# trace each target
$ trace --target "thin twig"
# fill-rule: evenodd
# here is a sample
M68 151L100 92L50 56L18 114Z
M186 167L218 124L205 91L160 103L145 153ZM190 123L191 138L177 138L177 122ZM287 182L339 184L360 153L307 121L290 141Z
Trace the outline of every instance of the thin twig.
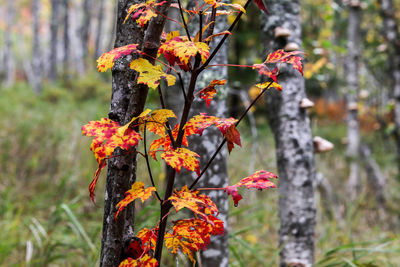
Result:
M185 90L183 81L182 77L180 73L178 73L178 75L180 82L182 91L185 101L187 101L187 98Z
M209 160L206 165L203 169L200 174L192 184L190 185L189 190L191 190L197 183L209 167L224 145L226 143L227 139L225 137L217 149ZM257 101L265 92L265 91L269 89L273 82L274 81L271 81L266 88L264 88L261 92L251 103L238 120L235 124L235 126L238 126L241 121L246 115L248 112L254 105Z
M168 121L166 121L166 126L167 132L171 141L173 148L176 148L175 140L172 134L171 126L170 125ZM163 109L167 109L166 108L163 96L162 91L160 86L158 86L158 90L160 101L160 103Z
M150 179L153 186L154 187L156 187L152 174L150 165L147 151L146 136L146 125L145 123L144 130L143 138L144 150L146 162L147 167ZM156 189L155 193L157 198L161 203L162 201Z
M184 16L182 9L181 3L180 0L177 0L180 12L181 17L183 24L183 26L186 32L187 36L189 40L190 42L191 40L191 38L187 24L185 19Z
M203 65L199 68L199 72L200 72L206 68L207 66L218 52L220 48L221 48L228 36L229 35L224 35L216 47ZM234 21L231 25L228 30L230 32L232 32L233 29L239 21L243 13L241 10L240 12L237 16ZM247 0L246 4L244 6L245 11L252 0Z

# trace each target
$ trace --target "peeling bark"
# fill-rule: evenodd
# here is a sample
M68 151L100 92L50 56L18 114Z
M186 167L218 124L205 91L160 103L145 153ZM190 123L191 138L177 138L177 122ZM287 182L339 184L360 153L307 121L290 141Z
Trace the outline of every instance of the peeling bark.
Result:
M119 215L117 222L114 221L114 217L117 203L123 199L125 192L131 188L131 186L136 179L136 152L132 150L122 156L113 158L109 160L105 198L102 245L101 253L100 266L118 266L120 259L123 246L125 242L133 237L134 208L132 204ZM112 94L109 118L122 124L129 122L133 116L140 114L143 110L147 95L148 88L147 87L136 84L136 75L134 71L129 69L129 62L133 59L132 55L127 57L119 59L115 64L112 71ZM120 47L128 44L135 43L142 44L144 33L142 28L129 19L124 25L123 23L130 5L144 2L136 0L118 0L118 6L117 25L115 47ZM121 154L122 150L118 149L113 154Z
M315 216L316 212L314 199L315 169L312 137L309 117L307 111L299 107L301 100L305 97L304 80L298 72L290 67L282 66L278 81L283 87L282 92L270 91L266 94L267 113L271 128L275 136L279 177L279 216L280 220L279 243L281 248L280 257L280 266L312 266L314 261L314 242ZM267 40L266 45L268 52L285 47L286 43L293 42L301 47L301 19L300 15L301 7L299 0L271 0L266 1L270 14L263 17L265 24L263 30ZM274 39L274 31L275 27L283 27L291 30L291 37Z
M361 9L359 3L355 4L350 0L349 9L347 51L347 59L345 62L345 69L347 84L345 95L347 108L347 151L346 151L349 163L350 171L347 188L350 199L353 200L358 196L361 187L358 161L360 141L358 111L359 72L360 56L360 35L361 13Z

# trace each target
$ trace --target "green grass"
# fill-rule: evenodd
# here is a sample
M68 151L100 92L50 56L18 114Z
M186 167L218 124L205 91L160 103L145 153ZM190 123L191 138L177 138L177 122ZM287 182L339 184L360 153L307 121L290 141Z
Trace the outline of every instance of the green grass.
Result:
M37 96L23 83L8 89L1 89L0 108L0 227L0 266L98 266L101 234L103 196L105 180L103 174L96 189L96 206L90 202L87 189L96 168L96 163L89 148L90 138L81 136L80 127L88 121L107 116L111 87L97 77L90 74L87 78L69 83L45 88L43 94ZM384 218L380 217L373 195L373 188L369 188L363 174L364 186L359 200L348 204L345 187L348 172L344 155L345 147L341 140L345 133L345 126L341 124L334 125L318 120L313 122L313 132L326 138L335 144L334 151L316 156L317 167L331 183L335 196L335 201L332 205L339 215L338 220L330 218L321 206L320 200L325 196L318 196L317 206L316 255L317 266L397 266L400 261L399 210L399 185L395 178L394 152L378 135L364 134L363 139L373 145L374 155L388 181L387 189L389 208ZM278 235L279 224L277 207L278 195L277 189L260 192L247 190L238 208L231 206L229 231L230 238L231 266L277 266L279 260ZM233 150L229 160L229 173L233 183L248 175L250 162L255 160L255 168L276 172L273 138L263 118L258 113L259 135L256 144L255 157L251 156L252 141L247 127L242 126L243 147ZM136 218L137 228L153 225L158 216L156 205L140 207ZM155 178L163 181L163 165L159 162L152 162ZM138 177L148 183L148 177L140 160Z

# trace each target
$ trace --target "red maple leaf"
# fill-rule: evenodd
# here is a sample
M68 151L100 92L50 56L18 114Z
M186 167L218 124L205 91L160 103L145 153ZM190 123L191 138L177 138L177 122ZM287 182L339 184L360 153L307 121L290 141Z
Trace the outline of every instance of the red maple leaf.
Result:
M228 150L230 153L235 144L241 146L240 134L236 128L236 124L237 120L233 118L220 118L213 116L208 116L204 113L199 113L201 114L195 116L188 121L185 126L185 132L188 136L193 134L197 134L202 135L203 131L208 127L215 125L219 129L223 136L227 139L228 146Z
M241 180L237 183L234 185L224 188L224 191L228 193L228 195L232 195L232 197L234 201L234 205L237 206L242 197L238 192L238 187L242 187L244 186L248 188L255 188L260 190L264 189L275 188L276 186L268 179L271 178L278 178L276 174L262 170L260 170L249 176Z
M224 85L226 82L226 80L213 80L208 86L200 90L197 94L199 94L200 98L204 99L206 101L206 105L208 108L211 102L211 101L216 93L217 93L215 87L217 85Z

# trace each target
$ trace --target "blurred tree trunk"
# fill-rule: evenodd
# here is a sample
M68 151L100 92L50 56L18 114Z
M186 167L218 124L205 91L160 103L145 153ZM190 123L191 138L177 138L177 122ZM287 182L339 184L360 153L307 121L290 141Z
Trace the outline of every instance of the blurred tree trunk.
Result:
M211 192L203 192L210 196L219 209L220 213L218 217L223 220L226 231L225 235L221 236L213 236L210 243L205 251L200 251L200 261L199 266L227 267L229 263L228 258L229 251L228 240L229 236L228 231L228 218L229 200L226 194L222 190ZM190 149L202 156L200 160L200 170L204 167L221 142L223 138L219 130L211 127L205 131L202 136L194 136L189 138ZM222 150L213 162L196 187L217 188L228 186L227 157L227 150ZM227 116L226 100L227 91L225 86L216 86L218 93L207 109L204 100L196 97L193 102L190 117L205 111L209 115L223 117ZM196 91L206 87L213 79L227 79L228 72L227 67L218 67L206 71L198 77L197 82ZM184 100L182 95L179 83L173 89L171 88L165 92L168 108L175 110L177 115L181 113L182 104ZM182 174L177 174L176 187L180 187L191 183L198 176L194 173L182 172ZM227 45L224 45L216 57L212 61L213 64L226 64L228 61L228 54ZM224 16L219 16L215 24L214 33L221 32L228 28L227 21ZM189 28L189 31L193 37L199 29L199 20L197 16L192 18ZM180 13L172 8L169 13L170 18L180 21ZM169 22L166 27L166 32L179 30L175 23ZM217 45L220 38L216 38L210 44L211 51ZM189 2L186 8L189 9L195 7L195 2ZM185 75L184 79L187 87L190 78ZM200 0L199 5L203 5Z
M212 199L219 209L220 213L218 217L224 222L225 232L224 236L212 236L211 243L207 246L207 250L201 251L200 256L202 266L225 267L229 266L228 223L229 200L227 194L221 190L205 192ZM217 156L207 171L197 185L197 187L214 188L221 188L229 185L227 166L227 149L223 149ZM200 163L200 169L203 169L223 139L219 130L215 128L210 128L201 136L194 136L191 140L191 149L200 155L202 155ZM226 85L216 87L218 93L207 109L203 99L197 98L194 100L191 113L195 116L204 111L209 115L223 117L227 116L226 98L228 89ZM215 79L222 80L228 78L228 71L227 67L216 67L205 72L198 78L197 87L199 90L205 87ZM213 59L212 64L228 64L228 49L226 43L220 50L217 56ZM216 21L214 31L216 33L225 31L228 27L226 16L219 16ZM210 43L211 51L218 43L220 38L216 38ZM192 173L192 182L197 176ZM186 183L191 180L184 178ZM198 24L196 19L194 26ZM192 32L193 35L197 32Z
M50 81L54 82L57 78L57 61L58 51L57 47L58 39L58 32L59 16L60 4L60 0L51 0L51 8L50 29L50 62L49 77Z
M69 71L70 73L69 66L70 47L69 30L69 0L63 0L63 22L64 26L63 33L63 71L64 79L68 79Z
M345 69L347 84L345 95L347 110L347 149L346 153L350 167L350 171L347 189L351 200L353 200L357 197L360 190L360 184L359 163L358 165L360 140L359 130L358 109L359 74L360 54L360 35L361 13L360 2L357 0L353 0L348 2L349 8L348 26L347 33L348 37L347 44L347 57L345 61Z
M95 50L95 54L94 55L96 60L100 55L101 55L102 51L101 43L102 45L101 39L103 30L104 10L104 0L99 0L98 10L97 17L97 28L96 35Z
M117 8L118 8L116 4L114 2L113 7L113 11L114 9L112 16L112 23L111 32L109 36L109 40L107 44L106 50L108 51L113 48L112 47L115 40L116 22Z
M93 0L83 0L83 4L82 9L83 16L81 28L80 32L81 32L82 51L83 59L87 59L88 54L89 40L89 33L91 25L92 16L93 12L92 13L93 4ZM86 67L86 60L84 60L85 64L85 69Z
M13 0L6 0L6 19L5 24L6 22L5 28L4 35L5 33L4 40L5 44L3 53L4 57L3 68L3 73L2 75L6 86L12 86L15 80L15 66L12 49L12 27L14 24L14 15L15 9Z
M400 35L395 14L395 8L393 0L379 0L380 8L380 13L382 17L383 23L383 31L384 37L388 45L388 69L391 79L391 93L394 100L394 117L395 127L394 134L397 150L397 157L398 175L400 180Z
M32 70L34 75L33 76L33 84L32 84L34 92L38 93L41 91L42 87L42 74L43 76L42 69L41 58L39 38L39 20L40 0L33 0L32 3L33 28L33 36L32 59Z
M279 177L279 214L280 222L279 241L281 249L280 256L280 266L312 266L314 261L314 240L315 218L316 212L314 195L315 187L315 168L312 137L309 117L306 110L300 108L300 102L305 96L304 79L298 72L290 67L282 66L278 81L283 87L282 93L274 90L268 92L266 97L267 107L267 113L271 128L275 136ZM267 39L266 46L268 51L284 48L288 43L297 44L300 48L302 43L301 36L301 0L269 0L265 2L271 14L263 16L264 22L263 32ZM274 39L274 31L276 27L283 27L291 30L291 35L287 38Z
M127 207L124 212L120 214L116 223L114 218L117 203L123 199L125 192L131 188L131 186L136 179L136 155L135 151L130 151L133 152L109 160L105 197L102 244L101 253L100 266L118 266L123 248L124 244L134 236L133 230L134 214L134 204ZM122 125L130 121L132 117L140 114L143 110L147 95L147 87L136 84L136 75L134 71L129 68L129 62L133 59L131 55L126 59L122 59L115 63L112 73L112 90L111 105L109 114L109 118L120 123ZM131 5L144 2L136 0L118 0L118 6L117 25L115 47L120 47L128 44L135 43L142 44L144 35L143 29L131 20L123 24L128 9ZM118 148L114 154L121 154L121 150Z

